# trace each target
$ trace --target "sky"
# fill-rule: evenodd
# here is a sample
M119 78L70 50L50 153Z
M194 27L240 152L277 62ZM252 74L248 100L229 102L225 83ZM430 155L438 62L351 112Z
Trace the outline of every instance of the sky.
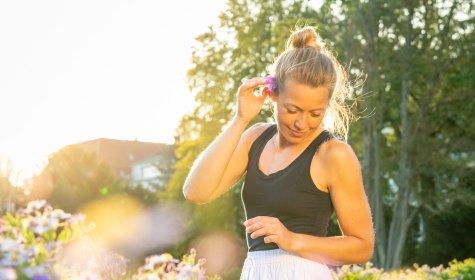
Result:
M39 1L35 0L1 0L0 5L0 174L6 171L6 162L10 161L13 168L12 181L17 184L34 173L39 173L47 162L48 155L69 144L100 138L107 138L165 143L172 143L174 131L182 115L193 110L193 97L186 83L186 73L190 66L192 47L196 43L195 37L206 31L208 26L218 23L218 14L225 9L225 0L214 1L196 0L177 1L125 0L84 0L80 1L60 0Z

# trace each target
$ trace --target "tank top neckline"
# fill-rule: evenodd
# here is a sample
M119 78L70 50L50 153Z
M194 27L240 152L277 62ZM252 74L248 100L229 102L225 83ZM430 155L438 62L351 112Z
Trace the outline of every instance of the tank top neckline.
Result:
M273 125L268 128L276 131L271 132L265 141L257 155L257 172L259 176L265 179L269 179L277 177L281 174L290 169L301 160L302 157L306 154L309 149L314 146L316 142L318 142L327 135L328 131L323 129L318 135L293 161L282 169L269 174L265 174L260 167L260 160L265 147L272 137L278 132L276 124Z

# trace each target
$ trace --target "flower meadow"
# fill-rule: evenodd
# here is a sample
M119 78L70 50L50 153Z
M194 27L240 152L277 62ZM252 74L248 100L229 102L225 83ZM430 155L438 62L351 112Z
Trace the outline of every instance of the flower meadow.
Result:
M21 280L25 279L42 280L65 279L103 280L124 279L140 280L167 279L185 280L192 279L222 279L217 275L210 276L206 274L204 259L196 260L196 251L191 248L190 253L178 259L167 253L147 257L142 265L134 272L127 272L127 260L122 256L104 248L96 244L87 234L94 226L85 224L85 216L81 214L69 214L60 209L53 209L45 200L31 201L26 208L21 208L14 213L7 213L0 218L0 280ZM375 268L369 263L364 266L348 265L340 267L334 275L335 279L355 280L384 279L422 279L426 280L439 279L475 279L475 259L467 259L461 262L453 260L447 268L442 266L434 267L415 265L410 269L385 272L381 269Z

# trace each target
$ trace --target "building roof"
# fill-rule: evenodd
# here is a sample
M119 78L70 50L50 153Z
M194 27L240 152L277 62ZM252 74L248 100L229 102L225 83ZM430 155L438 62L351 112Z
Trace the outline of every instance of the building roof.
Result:
M133 141L101 138L74 144L80 146L87 150L91 150L95 152L99 159L104 161L109 164L113 172L121 176L130 174L131 170L131 165L136 162L140 161L158 154L167 153L173 150L173 145L158 143L135 141Z

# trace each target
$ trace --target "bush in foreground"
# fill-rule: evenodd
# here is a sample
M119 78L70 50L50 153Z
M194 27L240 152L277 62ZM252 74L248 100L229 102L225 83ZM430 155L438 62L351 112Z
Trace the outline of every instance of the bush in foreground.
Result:
M461 280L475 279L475 259L470 258L460 262L456 260L449 263L449 267L443 267L442 265L435 267L430 267L427 265L420 266L416 263L412 269L397 270L386 272L382 269L375 268L369 263L364 267L356 265L347 265L343 266L339 269L335 278L343 280L390 280L406 279L413 280L446 280L450 279Z

